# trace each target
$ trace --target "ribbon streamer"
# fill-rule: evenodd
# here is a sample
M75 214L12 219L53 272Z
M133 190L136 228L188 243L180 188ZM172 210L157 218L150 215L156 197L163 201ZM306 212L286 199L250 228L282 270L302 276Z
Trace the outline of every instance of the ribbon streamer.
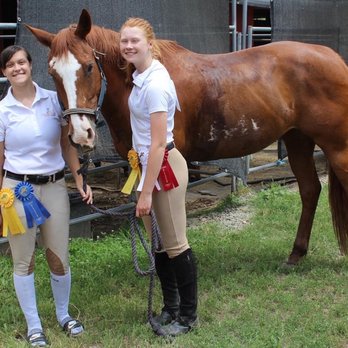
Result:
M126 182L121 191L122 193L127 194L131 194L133 188L135 184L137 178L141 179L141 172L139 164L139 160L137 152L133 149L130 149L128 153L128 159L131 169L132 169L130 174Z
M163 191L167 191L179 186L177 180L168 160L168 150L166 149L164 154L164 158L162 164L159 174L159 178L162 184Z
M2 235L6 238L8 231L13 235L25 233L25 229L22 223L14 206L13 207L15 196L12 190L8 188L2 188L0 191L0 205L3 209L2 210L3 224Z
M31 184L27 182L21 182L16 185L15 190L15 196L23 203L24 209L26 216L26 221L29 229L33 227L33 222L35 222L38 226L45 222L50 215L50 214L40 201L36 197L33 192L35 192Z

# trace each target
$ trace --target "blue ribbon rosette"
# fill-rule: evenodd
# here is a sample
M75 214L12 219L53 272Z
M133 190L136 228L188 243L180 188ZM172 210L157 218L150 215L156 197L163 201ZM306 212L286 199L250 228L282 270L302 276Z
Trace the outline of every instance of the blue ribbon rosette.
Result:
M26 182L19 182L16 186L14 191L16 198L20 200L23 204L26 216L26 220L28 228L33 228L33 220L38 226L46 221L50 214L40 201L35 197L33 187L30 183Z

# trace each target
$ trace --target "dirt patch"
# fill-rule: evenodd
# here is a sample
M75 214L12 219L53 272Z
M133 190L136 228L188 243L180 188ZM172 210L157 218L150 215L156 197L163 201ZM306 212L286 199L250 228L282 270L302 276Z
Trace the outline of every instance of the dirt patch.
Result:
M248 175L247 182L248 186L254 190L258 190L274 182L278 182L282 184L291 184L297 182L287 162L281 163L277 163L277 146L275 144L262 151L252 155L250 161L250 168L274 164L268 168L253 171ZM92 186L94 194L94 202L97 207L101 209L106 209L115 207L129 202L129 197L123 195L120 191L126 179L126 175L121 167L111 170L93 174L88 176L88 182ZM231 193L232 183L231 177L224 177L188 189L187 195L186 206L189 217L203 209L211 208L215 206L225 197ZM91 227L93 235L107 231L116 230L124 221L124 219L113 219L112 224L109 217L95 219L91 223ZM317 170L320 176L326 175L327 171L327 165L325 157L316 150L316 162ZM247 217L247 212L241 212L240 218L235 211L231 213L235 222L241 226L246 223ZM72 191L75 185L69 180L68 185ZM195 218L189 219L189 225L198 220ZM206 170L216 171L217 168L210 167ZM205 217L200 217L201 221Z

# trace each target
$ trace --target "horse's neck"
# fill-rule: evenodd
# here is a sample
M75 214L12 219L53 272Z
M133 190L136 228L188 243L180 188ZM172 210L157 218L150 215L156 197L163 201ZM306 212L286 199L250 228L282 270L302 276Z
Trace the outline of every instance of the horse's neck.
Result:
M124 71L121 71L116 63L109 63L111 62L105 64L104 72L107 80L107 95L109 98L109 102L113 103L113 110L117 111L117 117L123 117L123 113L126 112L129 114L127 101L131 90L131 86L127 85L125 81L126 77ZM126 110L124 109L126 105Z
M104 65L104 71L107 81L107 90L103 105L103 115L109 127L117 151L122 157L126 158L128 150L131 148L131 137L130 114L128 106L128 99L130 92L130 87L126 85L124 72L119 69L116 64L109 63Z
M107 90L102 109L104 117L108 125L117 151L121 156L126 158L127 152L131 146L131 135L130 118L128 106L128 98L130 91L130 87L126 85L125 81L126 77L124 71L120 70L119 66L121 59L119 49L119 33L111 30L95 26L88 37L89 43L96 50L104 54L101 60L103 70L107 80Z
M99 27L95 27L91 40L90 44L98 51L104 55L102 59L102 65L108 84L108 93L111 89L112 97L115 101L115 107L117 107L117 101L123 98L125 94L129 95L130 87L127 87L125 82L126 78L125 72L119 68L122 58L119 49L119 33L112 30Z

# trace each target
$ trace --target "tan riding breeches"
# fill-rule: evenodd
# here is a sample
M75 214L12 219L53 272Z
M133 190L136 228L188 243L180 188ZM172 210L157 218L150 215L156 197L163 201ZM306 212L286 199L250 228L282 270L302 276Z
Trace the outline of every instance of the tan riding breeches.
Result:
M39 226L41 241L46 251L46 258L50 269L54 274L63 275L67 273L69 268L69 255L68 251L69 231L70 207L68 193L64 178L53 183L49 183L42 185L33 185L35 195L49 212L51 215L43 224ZM32 273L34 269L34 257L36 242L37 227L34 223L33 229L27 227L25 214L22 202L15 198L14 205L23 225L26 229L26 233L13 235L9 232L7 237L10 244L14 267L15 274L20 275L27 275ZM14 189L19 182L8 178L3 178L3 188L9 188Z
M188 170L186 161L179 151L175 148L169 151L168 160L172 168L178 182L179 186L168 191L161 190L153 193L153 207L157 220L161 236L161 240L164 248L170 258L174 258L190 247L186 235L186 209L185 205L188 180ZM143 221L147 231L151 231L151 218L147 216L143 218Z

